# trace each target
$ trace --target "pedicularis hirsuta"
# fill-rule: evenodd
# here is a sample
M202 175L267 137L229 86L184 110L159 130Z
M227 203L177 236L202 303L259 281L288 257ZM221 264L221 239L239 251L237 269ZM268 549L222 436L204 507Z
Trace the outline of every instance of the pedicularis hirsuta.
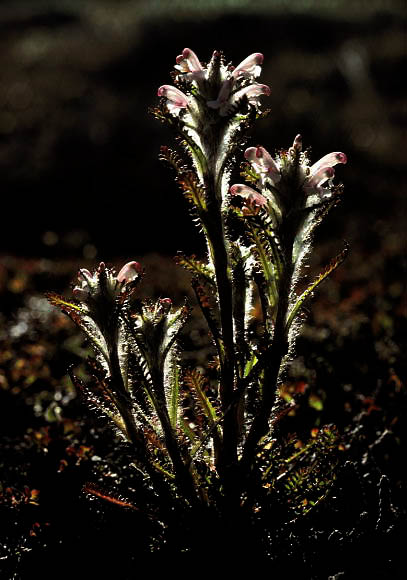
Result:
M207 66L188 47L176 59L173 84L159 87L160 104L152 111L155 117L172 128L177 136L178 152L162 146L160 158L172 167L198 229L206 239L207 255L201 259L178 254L177 262L191 272L197 302L207 323L214 354L207 371L183 366L178 338L190 314L191 305L174 306L170 298L144 302L137 298L137 288L145 272L137 262L128 263L117 273L102 262L94 272L80 270L72 301L50 293L49 298L85 332L94 351L98 379L85 384L74 379L93 407L108 417L118 434L131 445L133 467L142 472L159 500L173 501L184 510L214 508L217 514L256 513L262 510L256 499L256 485L272 493L275 486L273 448L275 426L291 406L278 395L283 372L293 355L295 342L303 321L303 305L311 298L316 287L344 260L346 249L339 254L315 280L306 280L304 267L311 252L314 230L341 197L342 187L333 183L335 165L347 163L345 153L332 152L313 163L298 134L290 147L271 153L262 146L248 146L248 134L261 113L261 100L270 94L270 87L258 82L264 55L254 52L236 67L226 63L223 54L215 51ZM319 490L310 502L300 494L302 505L313 504L327 492ZM335 436L328 429L321 436L324 442ZM240 167L241 183L231 181Z

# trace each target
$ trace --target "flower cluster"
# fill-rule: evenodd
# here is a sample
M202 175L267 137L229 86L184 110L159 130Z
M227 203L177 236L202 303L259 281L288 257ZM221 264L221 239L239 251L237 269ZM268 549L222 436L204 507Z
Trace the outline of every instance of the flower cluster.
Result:
M142 272L142 268L140 264L134 260L125 264L116 276L114 271L106 268L104 262L100 263L98 268L92 273L88 270L84 268L79 270L78 275L78 283L73 289L73 294L76 299L83 302L96 298L100 293L100 278L103 273L105 281L104 286L107 292L113 297L119 295L126 285L136 280Z
M270 95L270 88L266 85L254 81L260 74L264 56L260 53L254 53L246 58L235 68L221 63L218 70L217 63L220 57L220 53L215 51L211 61L207 67L203 67L196 54L190 48L185 48L176 59L177 80L185 79L192 84L191 94L187 95L177 87L170 85L162 85L158 90L158 96L165 97L168 110L175 116L179 115L181 110L186 109L191 113L197 110L194 88L199 90L199 96L203 98L207 107L219 111L220 116L227 116L235 104L245 97L251 105L258 106L260 95ZM216 68L217 75L213 74Z
M257 178L257 185L261 191L260 193L251 187L243 184L235 184L230 189L231 195L239 195L255 206L265 206L270 200L271 191L276 194L283 192L288 179L292 188L292 178L295 174L294 190L300 189L306 198L317 195L317 200L322 200L326 197L331 195L332 180L335 173L333 167L338 164L346 164L347 158L343 152L333 152L326 155L310 166L307 154L302 152L302 141L301 136L297 135L291 148L287 151L283 151L274 159L266 149L260 146L247 148L244 154L245 158L250 164Z

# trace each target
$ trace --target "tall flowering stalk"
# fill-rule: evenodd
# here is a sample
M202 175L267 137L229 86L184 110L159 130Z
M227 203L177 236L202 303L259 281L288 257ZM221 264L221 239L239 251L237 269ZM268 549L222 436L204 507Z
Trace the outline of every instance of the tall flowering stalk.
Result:
M192 203L208 245L207 279L200 275L198 266L195 273L213 299L212 315L219 321L219 327L214 331L220 363L219 393L223 415L222 424L223 446L216 466L224 478L226 489L231 481L230 495L237 491L236 476L243 480L253 467L257 445L270 430L273 407L278 401L276 387L283 360L293 345L298 328L301 306L314 289L344 258L343 252L301 296L297 294L298 283L303 273L301 267L310 249L313 230L330 208L337 202L342 188L333 185L334 165L347 162L344 153L331 153L311 166L307 153L303 153L301 136L297 136L291 148L281 151L275 159L262 147L250 147L243 153L248 163L242 172L246 180L257 189L245 184L230 185L231 170L246 141L247 132L261 114L260 95L270 95L270 88L254 80L260 75L263 55L255 52L235 68L225 65L221 53L215 52L205 68L191 49L185 49L176 60L176 86L164 85L158 89L158 95L164 98L160 108L155 110L156 117L170 124L182 138L181 144L193 166L189 170L165 147L161 157L174 165L178 173L178 181ZM252 312L255 299L261 300L263 323L261 337L253 337L251 330L255 323ZM242 407L252 408L251 399L256 399L256 412L242 412ZM241 222L240 235L234 234L239 228L233 226L233 219ZM235 195L241 199L240 207L231 203ZM191 259L186 265L191 269Z
M144 303L137 299L136 288L144 273L137 262L128 263L117 274L102 263L94 273L80 269L73 302L51 293L49 299L66 313L86 332L97 355L92 367L97 370L98 382L85 384L73 378L92 404L108 416L121 436L133 446L136 467L143 472L160 498L189 510L206 508L233 523L239 512L256 513L253 489L273 487L269 482L273 457L264 451L270 448L275 423L290 408L280 399L278 386L285 364L289 361L302 320L302 308L319 284L343 261L347 250L342 251L315 280L306 282L303 266L310 252L314 230L340 197L342 188L333 183L335 165L347 163L345 153L333 152L312 164L298 134L291 147L272 156L263 146L245 148L248 132L261 115L261 99L270 94L270 87L258 82L264 55L254 52L236 67L226 64L222 53L215 51L208 65L204 65L188 47L176 59L173 85L162 85L158 90L161 104L152 111L157 119L169 125L177 133L181 153L162 146L160 158L176 169L176 179L190 205L191 213L205 238L208 252L205 261L180 254L176 260L193 274L192 285L209 330L217 354L211 368L217 368L216 382L197 369L183 369L177 338L189 315L189 306L174 307L170 299ZM244 159L240 172L246 183L231 184L232 171Z
M220 367L219 393L223 418L222 434L223 438L222 448L217 461L217 469L224 479L229 498L236 487L234 483L238 458L239 435L238 408L235 392L238 387L239 375L235 334L236 328L233 285L236 269L232 255L239 251L238 246L232 244L226 222L230 207L229 181L232 166L245 141L246 133L250 129L260 110L260 95L270 95L270 88L254 80L260 75L263 54L253 53L235 68L225 65L221 53L215 51L208 66L204 68L193 51L187 48L176 59L177 64L176 87L165 85L158 89L158 95L166 98L156 116L172 125L182 138L182 144L193 165L186 191L188 196L191 189L194 207L208 245L208 269L212 283L215 288L214 298L216 303L214 314L219 323L217 344ZM177 164L178 178L183 188L185 169ZM164 148L162 157L172 163L171 152ZM244 265L240 256L240 269Z

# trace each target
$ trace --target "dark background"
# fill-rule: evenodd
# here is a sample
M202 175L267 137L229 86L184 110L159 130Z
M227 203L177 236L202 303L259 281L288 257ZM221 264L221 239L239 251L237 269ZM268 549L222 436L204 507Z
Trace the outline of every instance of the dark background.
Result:
M406 98L403 90L405 67L405 2L285 1L94 1L54 0L46 2L3 1L0 8L0 142L1 208L0 253L24 256L99 260L137 256L153 251L171 255L180 249L193 252L202 249L171 174L157 159L160 144L172 144L173 136L146 111L157 103L156 87L171 82L170 72L181 49L191 47L203 61L208 61L214 48L222 50L235 65L252 52L263 52L265 59L261 80L272 87L272 96L263 103L273 111L268 118L258 123L252 144L262 144L271 151L291 144L296 133L301 132L306 146L312 145L313 160L331 151L345 151L350 162L336 172L346 185L344 201L319 234L321 241L345 238L367 255L390 252L404 245L405 206L402 179L405 145Z

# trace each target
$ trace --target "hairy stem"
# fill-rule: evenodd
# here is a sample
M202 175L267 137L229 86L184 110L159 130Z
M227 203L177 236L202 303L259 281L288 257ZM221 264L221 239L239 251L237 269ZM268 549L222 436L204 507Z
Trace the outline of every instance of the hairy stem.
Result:
M214 267L220 314L221 333L223 344L223 352L219 352L221 369L220 374L220 394L222 409L224 413L223 428L223 452L220 456L218 466L224 480L226 496L228 494L228 490L233 484L233 472L237 464L238 425L236 408L234 407L227 412L233 399L235 380L235 353L233 329L233 293L227 244L227 239L222 211L222 192L220 188L222 181L222 176L215 169L223 135L215 127L206 135L207 141L208 160L203 168L203 176L207 197L207 214L203 216L204 227L207 233L210 256Z
M286 319L289 306L289 297L293 272L292 261L292 250L295 227L290 227L282 237L285 241L284 250L285 262L283 266L278 286L278 302L272 342L269 351L270 355L264 366L264 374L263 395L260 409L253 421L247 437L239 464L240 470L244 477L248 475L253 465L256 454L256 448L259 442L269 431L269 421L277 395L277 383L283 359L288 351L288 340L286 330Z

